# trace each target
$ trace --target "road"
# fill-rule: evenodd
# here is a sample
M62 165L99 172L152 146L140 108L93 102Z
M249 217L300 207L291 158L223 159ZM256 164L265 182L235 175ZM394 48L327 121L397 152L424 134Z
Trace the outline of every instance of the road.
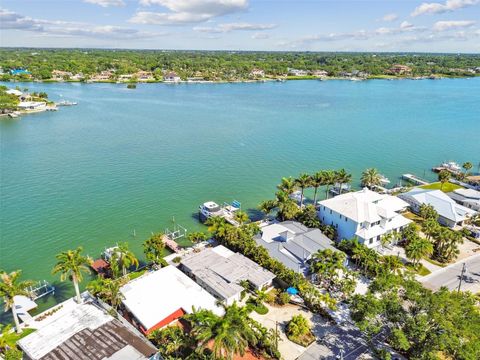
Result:
M465 262L466 268L466 273L463 275L461 288L462 291L470 291L474 293L480 292L480 254L478 254L436 271L420 279L424 286L432 290L438 290L440 287L445 286L451 290L457 289L460 281L460 278L463 265Z

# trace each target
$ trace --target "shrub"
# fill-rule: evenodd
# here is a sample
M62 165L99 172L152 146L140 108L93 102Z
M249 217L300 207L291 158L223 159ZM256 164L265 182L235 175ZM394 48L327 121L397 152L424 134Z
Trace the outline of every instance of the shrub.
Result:
M276 300L279 305L285 305L289 303L290 301L290 295L286 292L282 292L279 294L278 295Z
M177 264L180 263L181 259L181 258L182 257L179 256L175 257L172 261Z

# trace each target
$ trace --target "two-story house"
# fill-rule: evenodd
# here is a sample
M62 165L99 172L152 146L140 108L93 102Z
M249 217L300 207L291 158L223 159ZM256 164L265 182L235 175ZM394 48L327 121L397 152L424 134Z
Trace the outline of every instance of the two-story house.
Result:
M360 243L364 243L367 247L375 248L381 245L380 241L382 236L388 233L398 233L407 225L412 221L400 214L408 207L408 203L394 196L377 193L366 188L363 190L347 193L319 202L318 215L323 224L335 226L338 240L357 238Z

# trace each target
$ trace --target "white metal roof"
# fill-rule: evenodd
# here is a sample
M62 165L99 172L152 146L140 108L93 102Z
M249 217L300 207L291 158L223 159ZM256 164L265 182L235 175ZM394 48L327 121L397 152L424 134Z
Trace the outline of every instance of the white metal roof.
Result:
M143 326L147 330L154 326L176 311L180 309L188 313L192 312L192 307L210 310L217 314L221 315L224 311L216 305L216 299L186 275L174 266L168 266L159 270L148 273L130 282L120 289L124 297L123 303L128 309Z

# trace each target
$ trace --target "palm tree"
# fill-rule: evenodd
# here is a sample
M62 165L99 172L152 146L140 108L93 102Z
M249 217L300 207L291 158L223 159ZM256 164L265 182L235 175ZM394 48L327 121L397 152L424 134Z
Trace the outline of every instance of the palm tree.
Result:
M0 297L3 298L5 311L11 309L15 325L15 329L17 333L21 333L19 321L16 310L16 306L14 301L14 297L21 295L25 296L29 296L28 288L33 285L33 281L28 280L24 281L19 281L21 274L21 270L17 270L10 273L4 271L0 272Z
M282 221L286 220L290 220L296 217L299 212L299 209L295 201L290 198L287 193L279 191L276 194L276 201L278 209L278 216Z
M413 238L405 248L405 252L407 257L412 260L414 266L417 266L419 262L422 258L432 254L433 250L433 245L428 239L422 238L417 235Z
M188 234L188 239L193 243L199 243L204 241L208 239L207 235L203 232L193 232Z
M466 175L467 173L471 168L472 170L473 164L470 162L467 162L463 163L462 167L464 168L465 172Z
M120 288L128 282L125 278L117 279L113 279L107 278L100 277L90 282L87 286L87 290L93 295L108 303L116 310L121 303L124 298L123 294L120 292Z
M369 188L381 185L381 177L377 169L373 168L367 168L362 174L361 178L361 182L362 186L365 186Z
M300 208L303 208L304 192L305 189L311 186L311 178L309 174L303 173L295 180L296 185L301 189L301 193Z
M155 264L159 264L162 262L164 249L165 249L164 234L162 233L157 233L153 235L143 243L144 254L145 254L147 261L151 262Z
M65 281L68 277L72 280L75 289L77 302L80 304L81 300L79 288L79 284L83 279L82 272L90 273L90 266L92 262L91 258L80 255L84 248L79 247L75 250L68 250L56 255L57 263L52 270L52 274L60 273L61 281Z
M11 325L8 325L4 326L0 325L0 354L7 352L9 349L13 349L16 348L16 342L18 339L18 335L11 333Z
M319 187L324 185L325 183L324 171L319 171L314 174L310 177L311 185L314 189L314 196L313 203L314 201L314 206L317 206L316 201L317 203L317 194Z
M263 305L267 300L268 298L268 293L263 289L259 289L255 291L255 303L259 306Z
M227 359L232 360L235 354L244 355L248 345L256 342L256 335L252 328L248 313L247 307L239 307L235 301L231 306L224 306L225 312L224 317L220 317L208 310L195 310L190 314L186 315L185 319L189 321L192 327L191 333L198 342L199 347L207 347L212 340L213 342L213 352L216 358Z
M287 195L291 195L296 189L296 184L295 180L291 177L283 177L281 180L281 182L278 186L277 184L277 189L283 192L287 193Z
M343 187L342 185L350 183L352 178L352 175L346 172L345 169L341 169L335 172L335 180L339 185L339 194L341 194L343 189L341 188Z
M448 182L449 181L451 177L451 173L447 170L441 170L438 175L438 179L441 183L441 187L440 190L444 190L443 189L444 184Z
M206 219L208 220L204 223L208 226L208 231L214 234L215 237L222 238L226 235L227 224L225 219L221 217L217 216L216 216Z
M239 210L234 213L234 220L238 222L241 226L242 225L250 220L247 213Z
M380 241L382 247L385 247L391 243L394 239L394 234L391 232L387 233L381 236Z
M125 242L121 244L114 250L116 254L117 252L119 262L122 269L122 272L124 276L127 274L127 270L132 266L138 267L139 266L139 262L133 252L129 250L129 247L127 242Z
M329 198L329 194L330 186L333 186L335 183L336 179L335 172L330 170L328 170L323 172L324 181L324 185L326 185L326 196L327 200Z
M275 200L267 200L261 202L258 207L260 211L262 211L267 217L277 206L277 204Z

